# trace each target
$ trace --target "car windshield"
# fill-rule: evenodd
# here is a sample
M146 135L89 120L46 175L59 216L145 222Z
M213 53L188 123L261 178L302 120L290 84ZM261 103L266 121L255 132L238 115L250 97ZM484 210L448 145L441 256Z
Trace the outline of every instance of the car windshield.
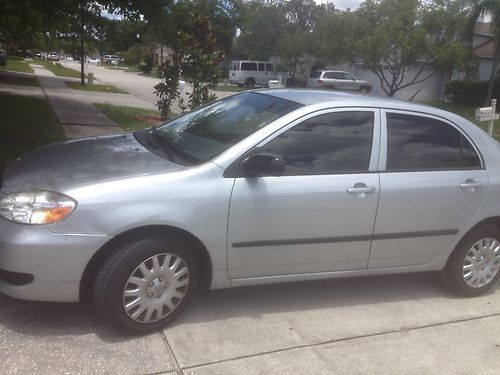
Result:
M302 104L268 95L249 92L229 97L188 113L154 129L151 133L164 148L168 148L169 152L194 163L201 163L209 160L216 156L246 137L286 114L302 106Z

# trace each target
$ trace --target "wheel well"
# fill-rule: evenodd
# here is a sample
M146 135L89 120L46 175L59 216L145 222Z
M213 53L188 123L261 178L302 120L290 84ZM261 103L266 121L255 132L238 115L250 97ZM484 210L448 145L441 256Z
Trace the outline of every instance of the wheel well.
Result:
M446 265L448 265L451 259L453 254L459 249L458 245L472 233L478 229L484 226L491 226L489 225L496 227L500 234L500 217L491 217L486 219L485 219L477 224L466 232L458 242L454 249L450 254L447 261Z
M206 248L198 238L186 231L175 227L167 226L149 226L131 229L114 237L100 248L93 256L88 263L84 271L80 284L80 301L86 304L92 301L92 293L93 283L98 272L102 264L118 249L122 246L131 241L153 235L170 236L180 237L193 245L193 249L197 252L200 258L200 269L201 273L198 287L205 289L209 289L212 281L212 264L210 256Z

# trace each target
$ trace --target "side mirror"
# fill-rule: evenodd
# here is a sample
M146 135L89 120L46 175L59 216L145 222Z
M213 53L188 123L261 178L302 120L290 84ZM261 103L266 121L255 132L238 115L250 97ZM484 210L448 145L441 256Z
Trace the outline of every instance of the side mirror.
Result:
M261 153L263 154L257 154L247 157L242 163L242 169L244 177L254 177L273 176L277 177L283 174L286 163L284 159L280 155Z

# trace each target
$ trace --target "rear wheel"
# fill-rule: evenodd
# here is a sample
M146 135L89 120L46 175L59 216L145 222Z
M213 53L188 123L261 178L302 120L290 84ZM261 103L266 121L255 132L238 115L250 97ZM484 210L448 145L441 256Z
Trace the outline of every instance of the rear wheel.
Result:
M245 82L245 86L250 89L253 89L255 85L256 84L255 79L251 78L248 78Z
M360 87L359 92L362 93L368 93L370 92L370 88L365 86L361 86L363 87Z
M447 265L443 272L444 281L447 286L456 293L468 296L475 296L483 293L494 286L500 276L500 234L497 228L493 226L485 226L472 232L468 235L458 244Z
M198 266L195 258L189 248L188 244L176 239L165 239L161 237L153 237L139 240L121 248L105 262L98 274L94 287L94 300L98 311L103 318L119 329L135 333L147 332L161 328L176 318L186 305L191 297L198 275Z

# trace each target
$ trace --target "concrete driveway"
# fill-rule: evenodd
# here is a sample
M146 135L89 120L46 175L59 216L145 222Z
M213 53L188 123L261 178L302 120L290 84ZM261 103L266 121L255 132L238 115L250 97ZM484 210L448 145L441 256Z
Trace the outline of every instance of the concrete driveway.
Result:
M164 331L141 337L126 337L111 331L99 321L94 312L73 304L55 304L18 301L0 294L0 361L2 374L71 374L75 373L152 374L417 374L498 374L500 363L500 287L485 296L472 299L460 299L443 290L434 274L415 274L276 285L214 291L198 295L180 318Z

